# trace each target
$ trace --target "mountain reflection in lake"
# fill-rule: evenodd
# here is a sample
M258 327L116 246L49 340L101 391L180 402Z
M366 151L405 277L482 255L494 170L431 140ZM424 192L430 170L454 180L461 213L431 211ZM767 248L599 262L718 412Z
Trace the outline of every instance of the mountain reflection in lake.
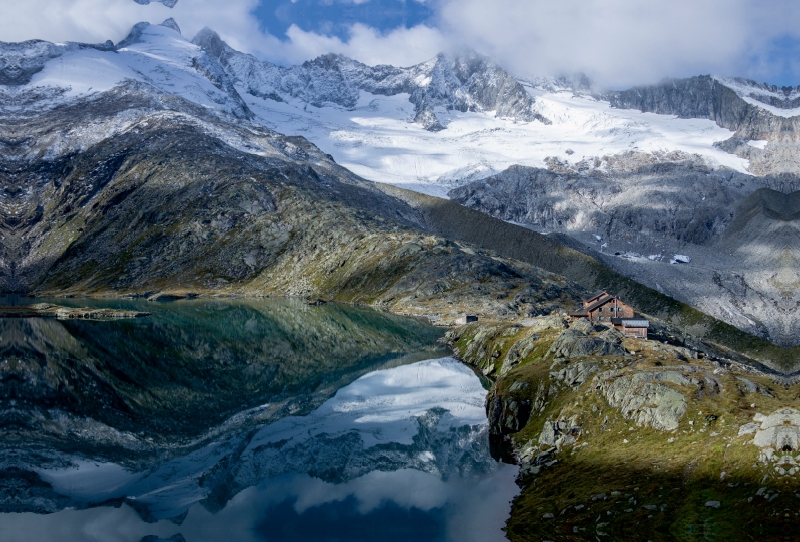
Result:
M0 319L0 452L0 531L3 540L158 540L418 540L500 540L515 487L516 468L496 463L490 456L483 403L485 391L472 371L448 357L434 343L443 332L421 322L364 309L335 306L311 307L292 301L194 301L166 303L116 302L112 306L153 312L153 316L142 320L99 322Z

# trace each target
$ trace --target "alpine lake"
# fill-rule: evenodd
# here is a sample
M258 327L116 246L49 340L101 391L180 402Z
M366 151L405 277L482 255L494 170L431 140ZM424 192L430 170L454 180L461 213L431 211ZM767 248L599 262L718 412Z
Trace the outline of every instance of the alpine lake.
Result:
M329 304L311 306L299 300L198 299L169 301L69 299L48 300L7 297L0 301L10 311L0 321L0 539L7 541L267 541L504 541L503 528L515 495L517 468L492 459L484 407L486 388L472 370L450 357L450 351L436 342L445 332L423 321L357 307ZM71 308L110 309L150 313L138 318L45 317L15 312L15 308L44 303Z

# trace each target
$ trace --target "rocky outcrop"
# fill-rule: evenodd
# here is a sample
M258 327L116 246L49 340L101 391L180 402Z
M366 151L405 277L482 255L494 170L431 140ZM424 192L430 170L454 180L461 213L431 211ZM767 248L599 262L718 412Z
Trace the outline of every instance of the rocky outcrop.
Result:
M539 336L534 334L514 343L508 351L503 361L499 374L502 376L506 374L520 363L524 359L530 355L536 347Z
M48 61L61 55L63 48L48 42L35 40L19 43L6 43L0 42L0 86L18 86L27 84L36 73L40 72Z
M546 404L548 396L548 389L543 381L533 385L527 382L519 381L513 383L508 390L510 395L501 395L495 387L488 395L485 403L490 433L494 435L509 435L518 432L523 429L530 419L531 415L541 411Z
M664 371L642 372L622 376L618 371L607 371L595 377L595 387L601 391L610 405L619 409L626 418L631 419L639 425L652 427L661 430L673 430L677 428L680 420L687 410L687 401L683 394L665 383L669 383L678 386L688 386L692 383L679 371Z
M591 336L581 331L572 328L562 332L547 352L548 357L572 359L593 356L624 356L627 352L621 345L621 340L617 335L604 333L596 336Z
M592 375L596 373L600 370L600 366L596 363L580 362L567 363L566 367L561 368L563 364L557 362L550 368L555 368L555 370L551 370L550 375L551 380L565 384L567 386L581 386L590 379Z

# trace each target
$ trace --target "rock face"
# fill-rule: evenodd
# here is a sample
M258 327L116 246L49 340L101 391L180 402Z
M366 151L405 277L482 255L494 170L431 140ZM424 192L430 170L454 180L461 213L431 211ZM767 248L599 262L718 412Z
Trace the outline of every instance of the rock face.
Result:
M400 68L384 65L370 67L348 58L333 54L324 55L298 66L282 67L258 60L254 57L234 50L222 41L216 33L209 29L203 29L193 40L215 58L246 92L258 97L280 101L291 99L298 99L316 107L333 104L346 108L355 108L361 91L382 95L409 94L409 100L415 105L416 115L413 120L431 131L444 130L435 113L437 108L462 111L495 111L497 116L526 121L545 120L532 110L533 100L519 82L490 60L474 53L451 56L441 54L431 61L408 68Z
M684 395L664 383L670 383L677 386L690 386L690 381L679 371L660 371L636 373L631 376L621 376L615 371L603 372L596 377L596 386L600 389L611 406L619 409L625 417L633 420L639 425L652 427L661 430L671 430L676 429L687 408L687 403Z
M619 337L612 334L603 334L596 336L590 336L576 329L568 329L560 334L547 353L548 356L570 359L575 358L582 358L590 356L623 356L628 352L621 346Z
M724 170L714 170L696 156L676 154L660 158L639 153L630 153L585 163L585 170L581 166L565 167L554 161L550 169L513 166L498 174L449 191L449 196L463 204L499 218L548 230L568 233L589 231L608 239L650 237L653 250L677 243L707 244L720 236L731 220L731 214L738 203L754 191L764 187L779 187L782 181L770 178L764 179Z
M781 191L800 187L794 179L776 176L758 177L712 168L697 157L676 154L661 161L650 155L632 153L585 164L586 170L553 161L550 169L514 166L497 175L453 189L449 195L458 202L501 219L526 224L537 229L567 234L575 247L599 258L612 268L745 330L784 346L796 345L800 331L794 314L800 305L794 284L800 269L800 235L795 214L798 192L787 195Z
M523 397L531 397L524 399L519 399L512 397L498 395L496 389L488 394L485 403L490 432L494 435L507 435L519 432L528 422L531 417L532 413L536 413L543 409L547 401L548 391L545 385L541 382L533 389L527 382L519 382L512 385L509 391Z
M645 112L676 115L682 118L707 118L735 132L733 137L721 145L724 149L750 159L750 172L760 175L797 175L800 171L800 161L797 150L800 139L800 110L798 106L798 88L780 88L747 80L705 76L699 76L686 79L672 79L656 85L602 94L614 107L636 109ZM746 143L753 140L768 141L766 148L760 149L750 146Z

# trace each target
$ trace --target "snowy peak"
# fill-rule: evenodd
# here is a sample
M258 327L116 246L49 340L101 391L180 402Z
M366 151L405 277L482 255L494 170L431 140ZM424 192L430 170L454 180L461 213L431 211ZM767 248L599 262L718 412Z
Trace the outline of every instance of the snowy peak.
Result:
M16 106L30 99L38 100L37 107L52 107L83 97L109 91L133 82L142 84L156 93L165 93L199 105L213 111L219 111L242 118L251 118L252 114L242 100L224 69L206 52L183 37L177 24L171 17L160 25L152 25L146 22L136 24L128 36L115 46L110 42L100 45L92 45L71 43L59 44L37 41L14 44L0 44L0 81L10 98L0 104L3 110L14 113L24 112Z
M800 115L800 87L780 87L742 78L728 78L713 76L714 80L732 90L740 97L749 103L766 109L776 116L787 117Z
M143 36L148 29L152 26L149 22L140 22L135 24L128 36L121 41L116 45L116 49L121 49L143 41ZM168 18L158 26L170 29L180 35L181 31L176 21L172 18ZM150 31L151 37L157 33Z
M431 109L438 107L466 112L481 112L494 111L498 117L524 121L534 121L533 100L520 83L503 69L485 57L473 52L469 52L452 57L440 54L428 73L423 69L421 75L427 76L428 81L417 95L412 94L412 101L417 100L418 109Z
M435 132L444 128L437 115L438 111L494 112L497 117L521 121L544 120L533 111L533 100L521 84L504 70L485 57L470 52L452 57L441 54L431 61L407 68L382 65L371 67L341 55L327 54L306 62L298 66L280 67L232 49L210 29L204 29L192 40L220 63L231 77L250 95L277 101L296 99L319 108L330 105L351 109L355 108L362 91L385 96L408 94L409 100L415 107L414 121Z

